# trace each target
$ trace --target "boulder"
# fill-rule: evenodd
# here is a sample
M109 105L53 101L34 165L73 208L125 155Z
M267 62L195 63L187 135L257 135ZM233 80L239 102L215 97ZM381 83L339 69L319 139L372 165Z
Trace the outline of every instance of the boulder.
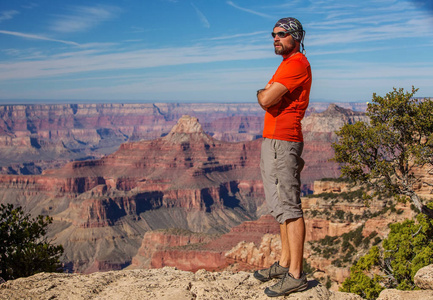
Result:
M433 264L424 267L419 270L418 271L414 277L414 281L417 287L424 290L433 290Z

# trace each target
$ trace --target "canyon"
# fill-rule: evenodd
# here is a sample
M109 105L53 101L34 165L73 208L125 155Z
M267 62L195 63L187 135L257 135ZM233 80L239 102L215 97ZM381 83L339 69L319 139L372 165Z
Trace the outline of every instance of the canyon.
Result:
M82 105L3 107L0 150L2 154L3 173L0 177L0 203L11 203L22 206L33 215L41 214L53 216L54 222L49 229L49 238L55 243L62 244L66 250L61 260L69 272L90 273L109 270L174 267L193 272L203 269L210 271L241 271L270 266L278 256L280 249L277 222L267 214L259 168L262 120L263 112L252 105L196 105L191 107L171 104L127 105ZM361 228L362 237L366 238L375 232L378 238L387 236L388 224L412 217L414 213L407 204L396 204L394 212L384 210L388 205L388 199L375 199L370 203L337 196L355 192L347 183L319 179L339 177L339 166L330 160L333 155L331 145L336 139L335 133L343 124L367 120L363 112L331 104L326 107L313 105L302 123L305 142L303 157L306 162L302 175L303 206L306 216L307 235L306 258L318 279L329 277L333 283L340 284L349 273L349 264L336 266L336 253L327 258L317 254L317 243L328 237L338 237ZM322 197L327 193L335 194L335 198ZM343 218L337 214L342 211L347 214ZM143 114L144 106L148 114Z
M73 160L79 160L98 159L117 150L123 142L155 139L166 135L183 115L190 115L199 119L204 130L207 134L218 140L231 142L250 141L260 137L263 126L264 111L255 103L238 103L234 104L218 103L161 103L125 104L116 103L106 104L83 103L79 104L46 104L24 105L6 105L0 106L0 173L7 174L39 174L46 169L58 168ZM311 103L306 115L325 111L329 103ZM350 108L356 111L365 111L365 104L355 103L339 103L340 107Z
M125 143L120 146L119 150L98 160L77 161L68 163L59 169L44 170L40 175L0 175L0 200L24 207L33 214L48 214L55 219L49 236L65 247L64 263L70 271L90 272L94 270L121 268L128 264L138 248L146 231L162 228L182 228L196 232L223 233L243 221L255 219L263 206L263 194L257 168L259 156L259 140L246 143L235 143L221 142L204 133L196 118L187 116L180 118L169 134L159 139Z

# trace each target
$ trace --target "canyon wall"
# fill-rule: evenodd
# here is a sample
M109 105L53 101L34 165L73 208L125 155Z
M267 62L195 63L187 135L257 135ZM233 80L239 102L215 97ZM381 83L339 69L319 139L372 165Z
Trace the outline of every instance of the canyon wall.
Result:
M49 233L56 243L62 244L66 249L63 260L70 271L90 272L99 269L122 268L130 263L141 243L145 232L162 228L180 228L196 232L223 233L244 221L256 219L263 209L263 189L258 169L260 154L260 140L232 143L219 141L206 134L195 117L183 116L166 136L153 140L144 140L122 144L118 151L97 160L71 162L59 169L44 170L40 175L0 175L0 201L20 205L33 214L49 214L55 221Z
M252 262L224 256L241 241L259 246L263 235L277 233L275 223L268 219L265 227L261 218L258 227L251 222L266 214L266 210L259 166L261 140L256 138L261 132L263 112L252 109L250 105L222 106L198 105L189 109L206 120L203 126L196 117L178 116L178 112L188 108L174 105L84 105L3 107L3 151L15 151L17 157L32 152L36 157L42 153L56 157L46 149L56 144L60 153L68 157L63 163L54 160L61 168L46 169L43 158L27 163L27 170L39 168L41 174L29 175L19 172L9 165L7 174L0 175L0 201L20 205L33 214L48 214L55 220L49 231L50 237L66 248L63 260L69 271L90 272L98 270L120 269L129 265L142 267L161 266L171 261L193 271L206 263L205 255L211 255L214 262L211 267L217 269L236 263L238 268L248 268ZM330 145L335 139L333 132L344 124L366 119L363 114L332 105L322 112L315 112L313 107L303 122L305 139L304 157L306 164L302 176L304 195L313 190L314 181L321 178L338 176L338 165L329 161L333 154ZM223 235L204 241L179 239L176 247L161 240L161 246L148 251L140 250L148 244L143 241L157 229L178 228L192 232ZM328 234L342 233L354 227L316 219L307 225L314 229L307 232L308 239L319 239ZM87 154L92 157L122 140L127 140L117 146L118 150L101 158L67 162L72 157L65 154ZM187 263L190 257L196 257L197 264ZM265 265L270 261L251 264L256 266ZM117 118L121 110L125 118ZM143 118L143 109L150 118ZM227 141L216 139L217 136L224 137ZM20 152L19 145L28 150ZM38 116L38 109L45 112ZM203 247L191 246L204 243ZM307 206L314 202L304 201ZM182 261L175 258L184 257ZM139 255L146 252L147 256Z
M11 173L34 174L48 168L58 167L72 160L98 158L115 151L124 142L144 139L148 140L158 138L168 133L182 115L187 114L194 116L204 121L203 125L209 134L228 141L253 140L260 134L260 129L263 116L263 112L257 105L245 104L214 104L210 103L198 104L153 103L141 104L114 104L5 105L0 107L0 171L4 173Z
M170 103L149 103L145 104L91 104L37 105L8 105L0 106L0 174L29 175L39 174L48 169L57 169L72 161L98 159L115 151L124 143L145 140L151 140L166 136L182 115L187 114L199 119L204 132L216 140L231 142L251 141L260 139L262 132L264 111L255 103L222 104L208 103L180 104ZM336 138L334 131L346 123L352 123L358 120L365 120L364 113L325 103L311 103L303 122L305 144L303 156L307 163L302 174L303 192L308 193L312 191L312 185L315 180L325 177L339 177L338 165L328 160L333 156L331 144ZM341 103L340 105L361 110L365 109L365 104L349 103Z
M247 103L225 104L219 103L191 103L179 104L175 103L111 104L83 104L19 105L0 105L0 173L7 174L39 174L43 170L51 168L59 168L69 161L95 159L114 152L123 142L155 139L166 135L182 115L190 115L199 119L205 132L216 139L229 142L250 141L261 137L264 112L256 103ZM306 115L324 111L329 103L311 103ZM366 104L351 103L342 103L339 105L363 111Z

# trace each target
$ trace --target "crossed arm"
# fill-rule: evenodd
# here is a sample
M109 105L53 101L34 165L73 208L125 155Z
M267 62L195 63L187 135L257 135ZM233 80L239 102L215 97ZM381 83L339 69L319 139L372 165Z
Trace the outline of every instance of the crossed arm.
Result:
M258 102L263 109L266 110L270 107L276 104L280 101L282 97L288 90L284 85L278 82L274 82L270 84L267 84L265 88L257 91L257 96Z

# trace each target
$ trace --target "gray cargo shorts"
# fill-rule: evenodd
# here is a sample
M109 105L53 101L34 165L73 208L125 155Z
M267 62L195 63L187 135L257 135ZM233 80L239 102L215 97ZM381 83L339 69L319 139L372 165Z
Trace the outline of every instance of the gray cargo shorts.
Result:
M300 174L304 166L304 161L301 157L303 149L303 143L264 138L261 147L261 162L260 164L267 206L270 212L281 225L288 219L296 219L303 216L301 205L300 193L301 189Z

